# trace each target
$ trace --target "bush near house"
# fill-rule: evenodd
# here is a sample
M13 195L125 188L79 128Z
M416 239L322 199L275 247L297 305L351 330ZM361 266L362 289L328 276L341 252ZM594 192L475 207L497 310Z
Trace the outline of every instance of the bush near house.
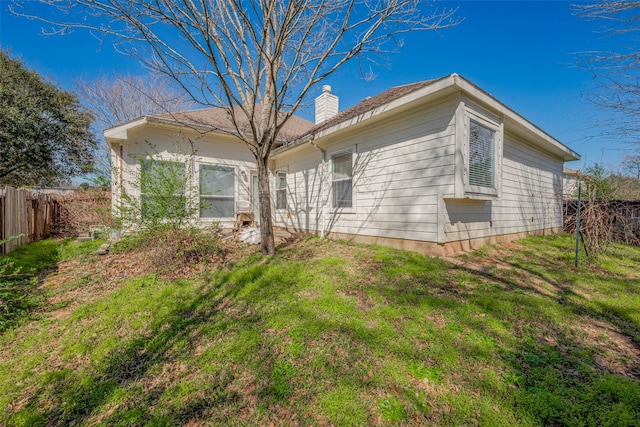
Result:
M47 302L29 319L0 335L0 424L13 425L394 425L518 425L633 426L640 417L640 276L640 249L617 244L596 260L574 269L572 236L547 236L491 247L457 258L456 264L394 249L311 238L280 247L276 256L263 258L251 247L229 247L225 259L175 275L150 261L147 253L136 244L104 257L83 256L62 262L40 282Z

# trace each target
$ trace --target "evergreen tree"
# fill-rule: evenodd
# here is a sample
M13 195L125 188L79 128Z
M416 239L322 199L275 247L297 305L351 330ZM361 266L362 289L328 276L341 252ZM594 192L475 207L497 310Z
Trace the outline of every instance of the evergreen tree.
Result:
M0 50L0 185L29 186L47 186L59 184L67 181L71 178L91 171L94 162L97 143L90 129L93 118L92 114L82 109L79 101L75 94L65 91L46 81L37 73L26 68L20 60L10 57L7 52Z

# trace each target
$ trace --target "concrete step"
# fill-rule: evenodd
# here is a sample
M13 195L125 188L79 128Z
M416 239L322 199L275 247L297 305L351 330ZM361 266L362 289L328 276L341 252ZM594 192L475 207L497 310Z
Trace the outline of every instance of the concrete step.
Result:
M110 252L109 251L111 244L110 242L106 242L102 244L95 252L96 255L106 255Z

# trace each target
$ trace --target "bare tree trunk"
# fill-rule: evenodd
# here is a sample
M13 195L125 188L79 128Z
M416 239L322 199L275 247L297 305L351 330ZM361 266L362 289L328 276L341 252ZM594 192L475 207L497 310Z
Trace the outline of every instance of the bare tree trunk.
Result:
M263 255L275 255L275 247L273 225L271 211L271 203L269 179L268 159L264 158L257 158L258 174L259 199L260 207L260 223L261 245L261 251Z
M34 14L10 5L10 11L54 25L52 33L67 33L70 28L89 30L116 38L123 50L138 58L145 66L171 78L186 95L199 105L226 108L231 125L210 130L230 134L245 142L257 160L262 246L262 254L275 254L267 161L276 141L289 142L296 135L280 135L282 128L298 109L315 86L350 61L378 58L385 60L385 53L396 50L401 44L401 35L411 32L444 29L456 24L455 9L429 7L432 0L327 1L323 0L266 0L250 2L233 0L188 1L94 0L39 0L25 4L37 3L48 6L53 18L39 10Z

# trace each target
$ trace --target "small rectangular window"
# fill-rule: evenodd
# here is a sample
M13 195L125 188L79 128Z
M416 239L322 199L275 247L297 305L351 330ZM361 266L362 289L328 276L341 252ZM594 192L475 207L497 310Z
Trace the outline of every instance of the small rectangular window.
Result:
M277 175L276 200L276 209L283 210L287 210L287 189L286 172L278 172Z
M332 157L332 181L333 203L334 208L353 208L353 176L352 153L346 153L338 155Z
M186 185L186 169L185 164L180 162L149 159L141 160L140 188L141 196L141 212L143 217L148 218L175 218L184 215L186 211L186 197L185 193Z
M200 187L200 218L230 218L234 217L235 211L235 171L234 167L201 165L199 179Z
M469 185L490 188L495 188L495 153L496 131L485 126L473 120L470 120L469 134L468 181Z

